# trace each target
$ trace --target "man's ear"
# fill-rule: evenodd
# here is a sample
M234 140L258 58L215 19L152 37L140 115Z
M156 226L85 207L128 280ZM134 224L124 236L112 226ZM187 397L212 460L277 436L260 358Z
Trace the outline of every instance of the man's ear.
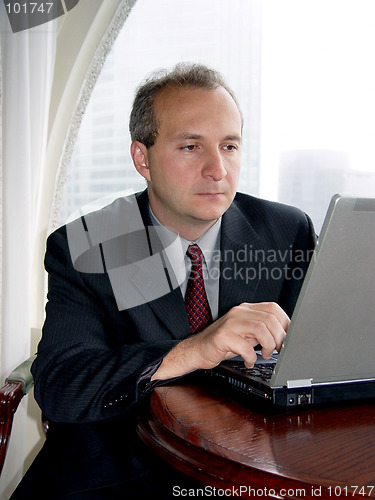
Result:
M138 141L133 141L131 144L130 150L134 165L137 171L149 182L151 181L150 173L149 169L148 160L148 151L145 145Z

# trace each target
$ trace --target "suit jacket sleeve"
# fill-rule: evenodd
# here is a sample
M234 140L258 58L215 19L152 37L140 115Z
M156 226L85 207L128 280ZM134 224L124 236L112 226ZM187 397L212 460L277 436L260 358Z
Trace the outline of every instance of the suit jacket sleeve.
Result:
M147 312L147 306L140 306L137 311L118 311L107 274L89 274L77 272L72 265L65 228L61 228L48 238L45 264L49 277L49 288L45 322L36 360L32 368L35 381L35 397L47 418L55 422L79 422L102 421L119 418L131 409L143 394L137 381L149 365L157 366L157 362L177 343Z

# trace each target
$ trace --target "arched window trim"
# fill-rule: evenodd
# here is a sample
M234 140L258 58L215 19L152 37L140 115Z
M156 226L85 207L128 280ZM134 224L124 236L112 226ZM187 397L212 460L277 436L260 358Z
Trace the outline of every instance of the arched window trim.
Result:
M102 39L89 66L86 76L83 82L66 136L60 161L57 172L50 218L48 232L55 230L59 225L60 212L64 189L68 175L70 163L80 127L88 104L98 78L104 65L105 61L137 0L122 0L117 12Z

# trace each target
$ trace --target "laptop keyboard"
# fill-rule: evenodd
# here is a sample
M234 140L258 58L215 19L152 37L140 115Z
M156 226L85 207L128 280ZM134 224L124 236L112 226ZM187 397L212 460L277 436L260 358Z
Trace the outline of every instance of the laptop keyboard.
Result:
M254 377L259 378L263 381L268 383L271 378L273 373L273 371L275 364L271 363L258 363L252 368L247 368L244 366L240 368L240 371L245 374Z

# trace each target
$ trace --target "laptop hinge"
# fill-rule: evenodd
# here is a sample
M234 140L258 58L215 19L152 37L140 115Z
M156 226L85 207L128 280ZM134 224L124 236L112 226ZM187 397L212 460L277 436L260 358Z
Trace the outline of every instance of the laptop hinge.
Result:
M288 380L287 383L287 388L290 389L304 387L311 387L312 383L312 378L308 379L302 379Z

